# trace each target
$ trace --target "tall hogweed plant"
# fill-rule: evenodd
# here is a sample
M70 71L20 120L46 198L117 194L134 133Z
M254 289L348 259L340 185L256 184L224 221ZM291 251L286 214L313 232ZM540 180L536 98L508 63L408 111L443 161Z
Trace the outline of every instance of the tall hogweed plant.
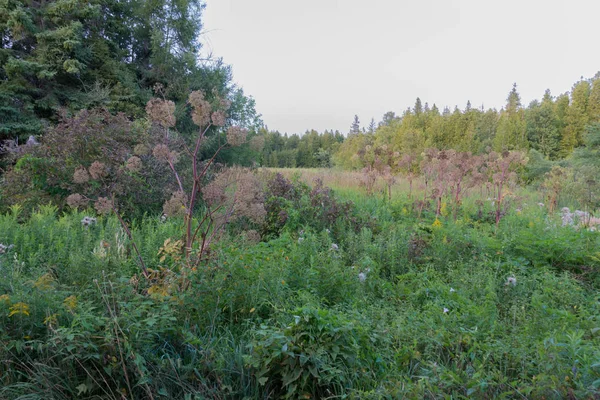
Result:
M260 203L260 195L252 191L253 177L245 170L225 171L213 175L216 158L223 149L245 143L247 132L244 128L233 126L227 127L225 139L220 139L217 147L206 157L208 133L226 126L230 102L213 93L211 102L203 91L194 91L189 95L186 107L190 108L192 120L199 130L190 140L185 140L176 130L175 102L158 97L151 99L145 107L154 137L151 148L144 144L136 147L132 156L127 159L124 166L110 173L103 161L94 161L88 168L82 167L75 170L71 180L83 190L68 196L67 202L72 208L86 207L91 201L99 214L114 213L119 219L137 254L143 275L147 278L153 275L148 270L126 223L122 217L116 199L118 186L121 182L120 175L139 172L145 167L141 157L135 154L143 155L151 162L164 165L171 175L175 189L163 205L163 217L183 217L182 239L165 243L160 252L172 254L180 251L183 257L173 258L192 269L207 257L210 247L236 212L243 213L247 204ZM93 193L103 193L94 197L87 195L85 186L90 184L100 185L102 190ZM184 172L183 159L192 167ZM199 218L194 218L197 211L202 211ZM260 211L253 210L260 217Z

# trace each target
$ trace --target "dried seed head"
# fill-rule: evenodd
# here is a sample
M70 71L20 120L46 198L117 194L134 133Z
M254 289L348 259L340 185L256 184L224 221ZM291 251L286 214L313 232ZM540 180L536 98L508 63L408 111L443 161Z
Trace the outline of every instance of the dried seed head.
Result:
M80 207L86 207L88 203L88 200L81 195L76 193L68 196L66 200L68 206L72 208L76 209Z
M146 108L146 112L152 122L156 123L164 127L171 127L175 126L176 122L175 114L175 103L171 101L167 100L163 100L158 98L153 98L147 103Z
M171 198L164 203L163 208L163 213L168 217L178 216L182 216L186 214L187 208L186 206L187 202L187 198L184 192L178 191L172 194Z
M249 230L245 232L245 236L248 242L253 243L259 243L261 239L261 237L260 233L255 230Z
M178 162L178 153L174 151L169 150L168 146L163 144L159 144L154 147L153 151L153 155L160 161L165 162L170 162L174 164Z
M249 143L250 147L253 151L261 152L263 149L265 145L265 140L264 136L260 135L261 136L255 136L251 139Z
M211 207L217 205L221 204L226 199L225 190L227 183L217 178L202 188L202 193L204 201Z
M126 163L126 167L129 171L134 173L138 172L142 169L143 163L142 165L142 161L139 157L135 156L133 156L128 159Z
M99 197L96 202L94 207L98 213L104 215L109 214L112 210L112 201L109 199L105 197Z
M246 141L247 130L236 126L233 126L228 129L227 134L227 142L233 146L238 146L242 144Z
M188 100L193 108L192 113L192 119L197 126L202 127L207 126L210 122L211 113L212 109L211 105L204 98L204 94L200 91L195 91L190 94Z
M222 111L214 111L211 116L212 124L220 127L225 125L226 121L226 117L224 112Z
M150 153L150 149L144 144L139 144L135 146L133 151L135 155L140 156L148 155Z
M84 168L79 168L74 172L73 177L73 182L77 184L83 184L88 182L90 178L88 173L86 169Z
M101 162L95 160L89 168L89 172L92 178L92 179L97 180L101 179L107 176L107 172L105 164Z

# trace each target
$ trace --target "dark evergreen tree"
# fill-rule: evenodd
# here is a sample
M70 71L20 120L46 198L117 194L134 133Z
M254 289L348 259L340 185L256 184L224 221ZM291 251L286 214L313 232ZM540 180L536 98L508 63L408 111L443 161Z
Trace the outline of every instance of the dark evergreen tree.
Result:
M350 129L350 134L357 134L361 132L360 125L360 121L358 115L355 115L352 123Z

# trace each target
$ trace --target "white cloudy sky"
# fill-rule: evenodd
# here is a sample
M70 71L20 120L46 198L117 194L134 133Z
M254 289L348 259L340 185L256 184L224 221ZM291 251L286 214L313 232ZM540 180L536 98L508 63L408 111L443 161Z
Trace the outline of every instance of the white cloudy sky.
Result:
M356 113L365 127L373 116L378 122L384 113L391 110L399 114L414 103L416 97L442 108L446 106L463 108L468 99L474 106L501 107L515 81L524 104L543 95L545 89L550 88L554 95L567 91L581 77L590 77L600 70L597 19L600 14L600 1L593 0L219 0L208 0L204 16L204 47L233 67L235 81L255 98L258 110L269 128L280 132L301 133L308 129L336 129L346 133Z

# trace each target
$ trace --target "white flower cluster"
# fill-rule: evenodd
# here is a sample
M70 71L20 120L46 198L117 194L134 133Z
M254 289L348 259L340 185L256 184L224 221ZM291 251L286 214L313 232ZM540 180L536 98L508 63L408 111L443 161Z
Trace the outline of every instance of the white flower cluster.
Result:
M96 223L97 221L97 219L92 217L85 216L81 221L82 226L86 227L86 228Z
M8 246L1 243L0 244L0 254L4 254L5 253L9 250L10 250L15 246L13 245L8 245Z

